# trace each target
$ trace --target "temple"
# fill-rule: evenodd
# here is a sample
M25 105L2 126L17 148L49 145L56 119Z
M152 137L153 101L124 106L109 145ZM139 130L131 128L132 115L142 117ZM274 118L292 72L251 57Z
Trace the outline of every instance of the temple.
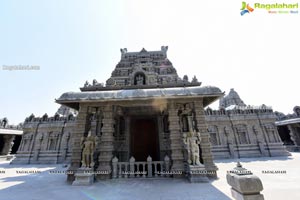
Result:
M7 118L5 117L1 119L0 120L0 160L9 160L13 158L13 156L12 155L16 153L19 147L21 140L23 132L22 129L22 124L16 125L18 126L12 125L10 125Z
M295 151L299 152L300 150L300 106L295 106L293 110L293 113L291 114L284 115L283 113L279 112L275 112L277 118L275 123L277 127L280 136L284 144L290 152L291 151Z
M272 108L263 104L259 106L254 106L246 105L235 90L231 89L228 95L220 99L219 108L218 110L213 110L208 107L205 111L206 121L208 125L208 129L210 134L210 139L212 147L212 152L215 158L229 158L252 157L268 156L270 157L291 155L286 150L278 133L275 123L277 117Z
M209 178L217 176L217 168L214 163L213 157L217 158L271 156L289 155L284 146L275 125L276 116L270 107L264 106L248 106L242 101L237 92L232 89L226 97L219 88L211 86L201 86L195 75L190 82L186 75L180 78L167 56L168 46L162 46L160 51L148 51L143 48L140 52L128 52L126 48L121 50L121 59L104 85L96 80L85 83L80 92L68 92L61 95L56 102L62 105L58 112L51 118L46 114L40 118L32 115L26 119L23 127L24 135L16 158L11 163L70 163L69 171L75 172L68 174L68 180L75 184L79 184L84 175L80 174L82 169L88 169L94 172L96 179L146 177L187 177L192 182L204 182ZM218 110L212 110L208 106L220 98L220 106Z

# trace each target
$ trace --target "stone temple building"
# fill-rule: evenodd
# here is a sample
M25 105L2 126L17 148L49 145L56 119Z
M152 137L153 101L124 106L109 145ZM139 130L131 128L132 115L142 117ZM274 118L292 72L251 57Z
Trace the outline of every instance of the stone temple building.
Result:
M14 154L17 152L19 145L20 144L23 132L22 129L22 124L16 126L14 125L9 125L8 120L7 118L3 118L1 119L0 120L0 160L5 159L3 160L8 160L12 158L10 155L10 154Z
M283 142L286 146L289 151L300 151L300 108L299 106L295 106L293 110L293 114L284 115L284 114L279 112L275 112L277 119L275 123L277 127L280 136Z
M285 148L279 135L275 124L276 116L271 107L263 105L259 106L248 106L242 101L237 92L231 89L228 95L220 99L219 110L213 110L208 107L205 111L205 115L212 147L212 151L214 158L238 158L242 157L279 156L289 155Z
M275 124L276 117L271 108L264 106L247 106L233 89L224 97L224 93L219 88L211 86L202 86L195 76L190 82L187 76L180 78L167 56L168 46L162 46L160 51L148 51L143 48L140 52L129 52L125 49L121 49L121 59L113 71L105 86L95 80L91 84L86 82L79 92L66 92L55 101L63 106L52 118L46 115L39 117L32 115L26 119L23 127L24 135L15 160L11 163L70 163L69 171L68 180L78 182L80 169L89 169L95 172L97 179L136 177L168 176L177 177L187 176L192 182L205 181L207 177L216 177L217 168L214 163L213 158L270 156L289 155L284 146L278 134ZM221 98L220 107L217 111L210 109L208 105ZM148 173L137 174L131 172L144 172Z

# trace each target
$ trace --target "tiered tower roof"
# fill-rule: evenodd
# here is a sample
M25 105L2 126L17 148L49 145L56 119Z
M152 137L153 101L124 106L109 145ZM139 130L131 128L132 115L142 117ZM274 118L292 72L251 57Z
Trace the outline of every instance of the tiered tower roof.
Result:
M186 75L181 79L178 75L176 70L170 61L167 57L168 46L162 46L160 51L148 51L144 48L139 52L128 52L126 48L121 49L121 59L113 71L110 78L106 82L106 86L102 85L95 80L90 85L87 81L82 89L81 87L81 91L111 90L118 89L125 89L148 88L154 88L161 87L165 88L170 87L195 86L200 86L200 84L195 76L190 83Z
M220 99L219 106L221 108L227 108L231 106L238 106L243 107L247 105L242 101L242 100L237 92L232 88L229 93L229 94L224 97Z

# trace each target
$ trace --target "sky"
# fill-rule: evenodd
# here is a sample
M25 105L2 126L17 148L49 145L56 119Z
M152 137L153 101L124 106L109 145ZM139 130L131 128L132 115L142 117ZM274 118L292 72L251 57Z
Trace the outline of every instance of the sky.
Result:
M130 51L140 51L143 47L148 51L160 50L160 46L169 46L168 57L176 69L180 78L187 74L191 79L195 74L202 85L213 85L228 93L231 88L235 89L246 104L251 105L267 104L275 110L285 113L292 113L293 107L300 104L299 80L300 64L299 48L300 44L300 14L269 14L265 9L254 9L253 12L240 16L242 1L156 0L42 0L0 0L0 118L7 117L10 124L17 124L21 122L32 113L36 116L42 116L45 112L49 115L54 115L60 105L54 102L63 92L78 91L87 79L90 83L94 79L105 83L121 57L120 48L126 48ZM40 70L4 70L5 66L39 66ZM282 2L298 3L292 0L278 1L260 1L260 3ZM252 0L246 2L253 6L256 1ZM217 108L219 103L215 102L212 107Z

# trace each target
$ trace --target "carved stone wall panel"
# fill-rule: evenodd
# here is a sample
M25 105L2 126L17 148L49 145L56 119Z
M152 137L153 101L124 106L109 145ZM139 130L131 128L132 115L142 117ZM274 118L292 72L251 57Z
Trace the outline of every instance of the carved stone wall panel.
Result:
M102 133L100 144L99 151L100 152L98 160L99 162L99 166L97 170L99 170L103 172L108 172L98 175L97 178L102 179L106 179L110 178L111 174L111 162L113 155L114 147L113 145L114 139L113 135L114 131L114 126L115 122L114 121L113 107L112 105L108 105L104 107L103 112L103 126L101 131Z
M178 111L175 106L174 103L175 102L168 102L169 120L170 139L170 143L172 163L172 170L184 171L184 165L183 148L183 144L181 135L180 130L179 122Z
M203 102L204 101L200 100L194 102L195 115L197 127L198 131L199 130L201 138L200 147L201 147L201 151L203 162L204 165L207 170L212 172L211 176L215 177L217 176L216 172L217 168L214 163L213 161L213 157L211 151L211 145L209 139L208 126L207 126L204 113Z
M81 144L81 138L86 130L84 129L86 129L88 106L84 104L81 104L80 107L77 118L76 119L76 125L70 138L72 143L72 150L71 165L69 168L69 170L76 170L80 167L81 159L81 151L82 153ZM68 181L70 181L74 180L74 175L70 174L69 176L68 174Z

